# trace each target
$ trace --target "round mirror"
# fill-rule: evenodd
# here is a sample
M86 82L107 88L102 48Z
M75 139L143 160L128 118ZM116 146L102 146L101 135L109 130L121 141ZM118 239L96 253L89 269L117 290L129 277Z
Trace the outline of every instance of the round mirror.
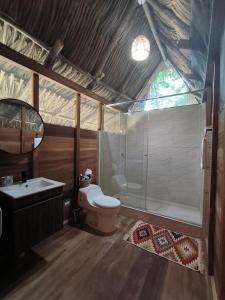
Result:
M22 154L27 153L36 149L40 144L44 136L44 124L42 119L38 112L31 106L25 102L15 99L1 99L0 102L0 150L4 151L8 153L17 154Z

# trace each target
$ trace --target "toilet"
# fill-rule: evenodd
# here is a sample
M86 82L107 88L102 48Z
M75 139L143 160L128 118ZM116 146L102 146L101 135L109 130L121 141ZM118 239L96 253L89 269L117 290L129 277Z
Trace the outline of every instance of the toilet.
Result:
M118 199L108 196L104 195L101 189L98 185L90 184L89 186L79 189L78 200L78 205L86 209L87 213L86 218L86 223L91 227L97 230L102 233L106 234L113 233L116 229L116 224L118 212L119 212L121 203Z

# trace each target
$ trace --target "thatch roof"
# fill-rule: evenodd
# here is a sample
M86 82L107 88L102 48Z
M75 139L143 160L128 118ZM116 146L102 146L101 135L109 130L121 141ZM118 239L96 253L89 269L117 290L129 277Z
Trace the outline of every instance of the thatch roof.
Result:
M0 5L0 42L29 57L41 63L49 66L56 72L77 83L92 90L110 102L120 99L121 101L135 99L151 78L159 64L163 61L162 56L143 9L135 0L38 0L1 0ZM158 37L169 60L191 88L200 86L204 81L207 54L210 13L210 0L147 0L147 6L151 13L157 32ZM130 51L132 42L138 34L143 34L149 38L151 46L151 52L149 58L143 62L136 62L131 58ZM190 40L195 42L195 50L178 48L179 40ZM54 56L54 50L57 44L61 51L59 55ZM200 61L201 67L196 66L196 61ZM196 49L196 40L198 40L199 45ZM199 11L199 17L197 21L196 16Z

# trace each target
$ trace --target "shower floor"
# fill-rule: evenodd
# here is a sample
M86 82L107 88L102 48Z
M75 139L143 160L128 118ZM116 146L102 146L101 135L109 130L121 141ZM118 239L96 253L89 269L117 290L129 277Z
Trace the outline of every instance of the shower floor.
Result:
M197 207L189 206L177 203L171 203L164 201L159 200L157 201L149 198L145 201L144 197L130 194L121 193L114 195L114 197L120 199L123 205L134 208L139 209L153 213L158 215L163 216L177 220L197 225L201 225L202 222L201 217L201 211Z

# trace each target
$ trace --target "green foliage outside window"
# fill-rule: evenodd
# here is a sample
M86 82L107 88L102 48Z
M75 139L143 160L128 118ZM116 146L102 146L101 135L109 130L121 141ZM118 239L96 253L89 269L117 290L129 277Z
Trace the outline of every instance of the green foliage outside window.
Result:
M149 96L150 98L180 93L187 92L187 88L184 82L177 72L172 68L168 68L160 71L155 79L151 84ZM169 107L182 106L190 104L189 95L179 95L181 96L163 98L161 99L151 100L147 101L145 106L145 110L157 109Z

